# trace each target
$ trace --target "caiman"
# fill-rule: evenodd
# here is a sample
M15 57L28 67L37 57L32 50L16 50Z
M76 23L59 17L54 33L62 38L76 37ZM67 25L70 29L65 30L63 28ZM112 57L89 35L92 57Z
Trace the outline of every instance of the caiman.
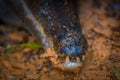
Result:
M86 39L83 34L82 31L78 15L77 8L77 0L0 0L0 19L7 23L12 24L10 25L22 26L28 30L34 37L35 35L36 40L40 41L45 51L49 51L50 50L54 56L56 60L55 62L53 61L51 61L55 64L58 64L58 66L59 68L66 69L72 69L81 66L85 56L88 46ZM59 67L59 66L63 66L61 67Z

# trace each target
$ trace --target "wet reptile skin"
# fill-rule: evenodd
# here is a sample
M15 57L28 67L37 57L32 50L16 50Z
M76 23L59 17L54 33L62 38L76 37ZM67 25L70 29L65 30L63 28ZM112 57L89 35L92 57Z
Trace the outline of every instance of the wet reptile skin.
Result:
M84 55L87 49L87 42L85 38L82 33L80 25L79 20L77 13L77 9L75 0L35 0L18 0L20 1L12 0L2 0L1 3L3 3L0 7L1 7L0 12L0 18L7 22L11 23L12 24L16 23L18 25L24 25L36 38L37 39L41 42L44 48L44 49L51 48L55 51L54 52L60 56L61 55L75 57L79 57L79 58L83 55ZM6 10L7 10L12 13L10 15L12 16L11 19L7 17L8 15L8 14L6 15L4 14ZM1 12L2 8L5 8L5 10ZM10 6L11 5L13 6ZM2 17L3 16L5 17Z

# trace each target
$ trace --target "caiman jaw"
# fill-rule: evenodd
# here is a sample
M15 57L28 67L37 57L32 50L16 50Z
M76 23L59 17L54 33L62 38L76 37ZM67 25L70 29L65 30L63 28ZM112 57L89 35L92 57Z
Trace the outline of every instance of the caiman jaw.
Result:
M75 68L81 66L81 63L79 58L77 58L79 57L73 58L77 60L72 62L70 59L71 58L67 56L64 64L63 64L65 69L66 67L67 69L71 68Z
M83 63L83 62L85 59L85 55L81 55L83 56L77 57L66 56L65 58L59 58L57 61L56 67L61 69L64 70L69 70L76 69L80 67L82 67ZM62 59L62 61L60 60Z

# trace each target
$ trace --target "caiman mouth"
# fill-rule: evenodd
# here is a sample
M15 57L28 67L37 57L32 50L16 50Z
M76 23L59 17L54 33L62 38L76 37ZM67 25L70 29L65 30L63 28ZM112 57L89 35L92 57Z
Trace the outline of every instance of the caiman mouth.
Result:
M86 54L83 54L78 56L64 55L60 55L55 53L53 49L48 48L47 51L47 56L51 56L50 60L51 60L55 68L57 68L63 70L75 70L79 68L80 69L82 67L85 60L85 58ZM40 57L46 57L44 55Z
M59 56L57 59L58 62L57 67L63 70L66 70L75 69L79 67L82 67L83 63L83 62L85 59L85 54L81 55L77 57L73 56L75 57L71 56L67 56L63 55L64 56Z

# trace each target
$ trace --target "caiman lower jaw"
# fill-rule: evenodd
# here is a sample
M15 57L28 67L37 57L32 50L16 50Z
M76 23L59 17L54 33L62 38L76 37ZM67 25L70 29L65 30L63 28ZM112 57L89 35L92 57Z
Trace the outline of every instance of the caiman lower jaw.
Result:
M63 63L64 70L65 69L71 69L76 68L82 66L82 62L80 62L79 58L76 58L77 61L72 62L72 60L71 62L69 57L66 57L65 63Z
M85 55L81 56L82 60L79 59L81 58L75 57L76 59L76 61L71 61L69 56L66 56L65 60L63 61L65 62L60 62L60 60L58 60L57 68L59 68L63 70L74 70L82 67L83 65L83 63L85 59Z

